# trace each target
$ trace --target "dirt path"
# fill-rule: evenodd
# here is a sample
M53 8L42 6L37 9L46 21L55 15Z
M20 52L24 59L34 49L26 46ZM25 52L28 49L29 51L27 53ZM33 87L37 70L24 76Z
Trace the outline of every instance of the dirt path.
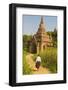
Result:
M26 60L30 67L33 71L32 70L33 74L47 74L51 72L48 70L48 69L41 66L40 67L38 71L37 70L35 67L35 63L32 58L33 54L29 54L26 56Z

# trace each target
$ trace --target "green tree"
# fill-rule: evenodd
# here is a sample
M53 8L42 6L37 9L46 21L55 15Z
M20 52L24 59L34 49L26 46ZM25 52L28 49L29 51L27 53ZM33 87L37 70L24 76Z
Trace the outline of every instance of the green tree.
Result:
M48 37L52 37L53 46L56 47L57 47L57 29L55 27L54 31L48 32L46 33L50 36Z
M32 37L31 35L23 35L23 47L25 51L28 51L29 47L29 43Z

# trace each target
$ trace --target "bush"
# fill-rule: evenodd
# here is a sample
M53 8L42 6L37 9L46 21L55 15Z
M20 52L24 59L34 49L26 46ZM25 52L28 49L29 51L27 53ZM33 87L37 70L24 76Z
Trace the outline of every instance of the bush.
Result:
M41 53L40 54L42 61L42 66L45 67L49 68L52 73L56 73L57 71L57 48L47 48L46 47L45 52Z
M28 74L32 74L32 70L31 69L26 61L26 57L27 53L25 50L23 53L23 74L27 75Z

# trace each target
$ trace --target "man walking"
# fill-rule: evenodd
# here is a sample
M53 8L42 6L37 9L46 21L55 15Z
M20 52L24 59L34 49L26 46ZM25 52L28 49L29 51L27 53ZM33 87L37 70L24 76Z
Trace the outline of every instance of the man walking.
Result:
M37 70L39 70L41 63L41 57L38 55L36 59L36 66Z

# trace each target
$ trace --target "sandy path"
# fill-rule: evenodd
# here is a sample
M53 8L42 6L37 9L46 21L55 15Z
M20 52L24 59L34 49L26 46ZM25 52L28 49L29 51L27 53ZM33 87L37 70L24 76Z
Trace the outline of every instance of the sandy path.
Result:
M48 70L48 69L41 66L40 67L38 71L37 71L35 67L35 63L32 58L33 54L29 54L26 56L26 60L30 67L33 71L32 70L33 74L47 74L51 72Z

